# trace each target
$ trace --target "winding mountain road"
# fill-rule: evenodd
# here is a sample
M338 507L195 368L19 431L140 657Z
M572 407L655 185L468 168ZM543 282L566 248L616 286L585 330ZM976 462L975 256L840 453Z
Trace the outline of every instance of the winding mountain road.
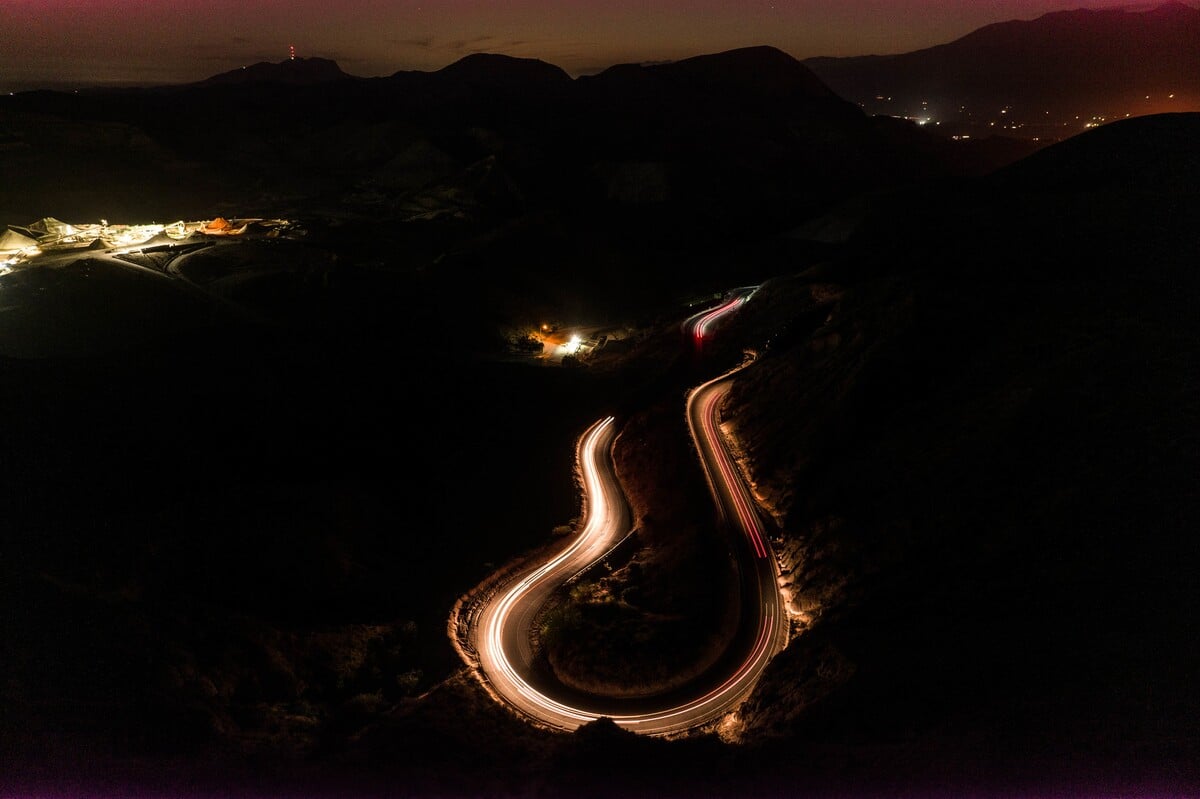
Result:
M585 511L581 530L567 546L547 560L526 566L465 614L467 650L474 653L476 671L492 695L540 725L569 730L605 716L624 728L648 735L669 735L712 723L736 708L748 695L771 658L787 644L788 625L777 584L778 567L751 496L726 445L719 418L720 403L729 390L736 369L688 392L687 413L690 428L737 565L740 579L741 628L718 668L686 688L656 697L629 700L572 691L535 671L531 636L538 613L557 589L605 556L629 533L632 516L614 471L612 449L618 434L613 416L596 421L577 442L577 468L584 486ZM716 320L710 313L729 313L746 300L741 295L712 311L695 316L705 329Z

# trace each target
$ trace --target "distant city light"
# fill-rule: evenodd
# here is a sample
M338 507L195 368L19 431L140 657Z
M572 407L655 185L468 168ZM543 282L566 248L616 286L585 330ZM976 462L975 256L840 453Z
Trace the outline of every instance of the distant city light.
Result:
M168 244L195 236L237 236L246 232L253 223L269 236L276 236L294 223L285 219L237 219L232 222L220 217L202 221L178 221L167 224L111 224L104 218L98 223L70 224L48 217L32 224L28 228L0 227L0 267L7 271L42 254L96 247L108 250L113 254L128 252L152 241Z

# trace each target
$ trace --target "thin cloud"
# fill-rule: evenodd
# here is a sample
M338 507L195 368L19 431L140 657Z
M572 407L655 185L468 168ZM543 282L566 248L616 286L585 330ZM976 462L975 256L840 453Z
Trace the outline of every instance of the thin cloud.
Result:
M431 36L402 39L391 38L387 39L388 43L396 46L417 48L422 49L431 49L435 39Z
M445 46L448 49L459 52L464 51L479 52L478 47L484 43L495 39L494 35L481 35L473 38L449 41Z
M470 48L465 52L474 53L481 53L485 52L494 53L498 52L503 53L518 49L527 42L523 40L511 40L507 41L499 41L491 43L486 46L481 46Z

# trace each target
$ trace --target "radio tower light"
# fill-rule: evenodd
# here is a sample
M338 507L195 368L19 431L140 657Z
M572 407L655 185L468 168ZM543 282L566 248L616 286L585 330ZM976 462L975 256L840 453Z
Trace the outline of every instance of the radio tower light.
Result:
M293 45L289 45L289 50L290 60L294 61L296 59L295 46Z

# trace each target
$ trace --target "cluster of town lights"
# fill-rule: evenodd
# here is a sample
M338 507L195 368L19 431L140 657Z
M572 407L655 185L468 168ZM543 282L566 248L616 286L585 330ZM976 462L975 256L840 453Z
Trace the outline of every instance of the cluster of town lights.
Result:
M197 236L238 236L255 227L270 237L292 226L292 221L281 219L240 219L228 220L222 217L198 221L178 221L166 224L112 224L103 219L98 223L74 224L48 217L25 226L9 225L0 238L0 274L43 254L95 248L117 250L153 244L169 244L189 240Z

